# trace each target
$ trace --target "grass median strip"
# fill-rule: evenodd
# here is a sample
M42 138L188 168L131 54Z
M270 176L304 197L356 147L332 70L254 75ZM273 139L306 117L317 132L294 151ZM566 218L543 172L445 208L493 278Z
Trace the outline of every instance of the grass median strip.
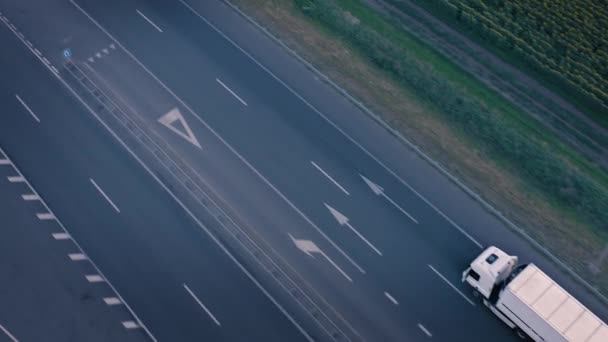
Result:
M605 272L593 273L588 266L597 256L608 241L608 176L561 143L550 133L528 121L503 99L493 101L491 90L487 89L412 36L394 26L389 18L359 0L232 0L238 5L285 41L291 47L364 102L392 126L414 141L512 219L522 226L543 245L556 254L587 279L608 293L608 277Z

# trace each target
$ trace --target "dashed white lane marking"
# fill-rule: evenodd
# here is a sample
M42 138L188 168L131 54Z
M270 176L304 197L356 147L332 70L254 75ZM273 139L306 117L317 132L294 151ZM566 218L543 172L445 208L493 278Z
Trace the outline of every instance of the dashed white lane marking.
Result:
M17 183L24 182L25 180L23 176L8 176L7 178L9 182L13 183Z
M106 305L118 305L122 304L122 303L119 298L115 297L105 297L103 299Z
M216 78L216 81L226 90L231 94L239 101L244 105L247 106L247 103L232 90L226 85L218 78Z
M445 277L431 265L429 263L429 268L435 273L445 282L461 296L470 304L473 306L476 304L463 293Z
M141 327L134 321L123 321L122 323L124 327L124 328L129 329L136 329Z
M19 95L16 94L15 96L16 98L21 104L38 123L41 121L25 102L21 99ZM47 62L48 64L48 59Z
M162 33L163 31L153 22L140 11L137 9L136 8L136 12L150 24L158 31Z
M69 234L64 232L59 232L61 233L53 233L52 236L55 240L66 240L70 239L70 238Z
M220 322L216 319L216 318L207 308L200 300L190 289L186 284L183 284L183 286L186 290L199 305L210 317L218 326L221 326Z
M40 56L42 56L42 53L36 48L34 48L35 53Z
M52 213L48 212L46 213L37 213L36 215L39 220L51 220L55 219L55 217Z
M311 161L311 164L320 172L327 178L342 191L343 191L345 194L350 195L348 191L344 188L327 173L319 166L313 161Z
M22 197L23 200L28 201L36 201L40 199L38 195L36 194L23 194Z
M93 275L86 275L85 278L86 278L88 282L93 283L104 282L104 278L99 275L95 274Z
M418 326L428 337L432 337L432 335L428 329L421 324L419 322Z
M391 295L387 292L384 292L384 294L393 304L398 305L399 305L398 301Z
M0 324L0 330L13 342L19 342L5 327Z
M27 43L28 47L32 48L33 46L33 44L28 40L26 40L26 45Z
M59 73L59 71L54 67L56 66L52 66L52 65L50 66L54 73L58 75Z
M0 159L0 165L9 165L11 164L10 160L6 159Z
M120 211L119 209L114 203L106 194L96 183L93 179L90 179L90 181L98 191L117 212L120 213Z
M83 261L87 259L86 255L82 253L72 253L68 254L69 258L73 261Z

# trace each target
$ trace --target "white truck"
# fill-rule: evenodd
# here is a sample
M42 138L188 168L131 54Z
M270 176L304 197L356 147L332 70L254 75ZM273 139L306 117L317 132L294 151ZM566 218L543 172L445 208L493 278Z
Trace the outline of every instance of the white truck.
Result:
M489 247L478 256L463 273L462 280L474 288L474 294L481 297L484 304L522 338L535 341L558 342L608 342L608 325L601 320L561 287L534 264L526 264L518 265L518 257L509 255L495 247Z

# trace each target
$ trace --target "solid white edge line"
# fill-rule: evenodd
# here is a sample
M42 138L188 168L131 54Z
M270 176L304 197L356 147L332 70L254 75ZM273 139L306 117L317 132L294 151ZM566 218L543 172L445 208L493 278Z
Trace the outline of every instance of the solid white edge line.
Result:
M90 181L93 185L98 191L106 200L114 209L116 212L120 213L120 210L114 203L106 194L97 184L91 177L90 180Z
M390 294L388 292L384 292L384 294L393 304L398 305L399 305L398 301Z
M444 276L432 266L433 265L428 264L428 267L446 283L453 289L463 298L470 304L473 306L476 306L474 302L470 299L463 293L453 284Z
M0 324L0 330L4 332L4 334L8 336L12 341L13 342L19 342L5 327Z
M144 19L150 24L157 30L162 33L163 31L151 20L146 16L138 9L136 9L136 12Z
M243 105L248 106L246 102L240 97L232 90L226 85L218 78L216 78L216 81L239 101L243 104Z
M15 94L16 99L20 102L22 106L26 109L37 122L40 123L40 120L36 115L30 108L21 98L18 94Z
M432 337L432 335L428 329L422 325L423 324L418 323L418 327L429 337Z
M191 296L203 309L215 323L219 326L221 326L221 324L211 312L200 300L190 289L184 282L183 286L185 289Z
M342 191L347 195L350 195L350 193L344 188L335 180L319 166L313 161L310 161L312 165L326 177L332 182Z
M43 66L47 68L64 87L91 113L95 116L94 112L91 107L87 105L74 89L70 87L68 83L64 79L60 77L59 73L54 71L55 68L44 63L40 56L36 55L30 42L17 36L19 39L42 64ZM157 339L137 315L131 307L123 298L110 281L105 281L110 288L121 300L131 315L135 318L139 325L143 328L147 335L153 342L157 342ZM58 218L56 221L62 230L67 234L69 234L68 230L62 222ZM93 260L89 260L89 262L97 272L103 276L103 274L100 269ZM25 181L28 186L34 193L39 194L26 179ZM83 251L83 249L75 239L71 239L79 250ZM45 201L41 198L41 202L47 210L51 211ZM13 168L20 174L22 173L16 165L12 164ZM7 157L4 151L0 146L0 154ZM83 10L71 0L69 1L81 11ZM16 33L13 29L12 31L16 36ZM116 134L112 135L117 138ZM103 125L108 129L107 125ZM309 336L309 340L312 341L312 340ZM109 131L113 133L110 129Z

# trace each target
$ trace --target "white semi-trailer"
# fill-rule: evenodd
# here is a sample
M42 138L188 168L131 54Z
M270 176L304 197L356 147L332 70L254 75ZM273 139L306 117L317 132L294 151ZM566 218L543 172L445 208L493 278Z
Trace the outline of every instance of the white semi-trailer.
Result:
M531 339L535 341L558 342L608 342L608 325L601 320L561 287L534 264L526 264L518 265L518 258L507 254L496 247L489 247L478 256L463 273L462 280L473 287L476 295L482 297L483 303L495 314L522 337Z

